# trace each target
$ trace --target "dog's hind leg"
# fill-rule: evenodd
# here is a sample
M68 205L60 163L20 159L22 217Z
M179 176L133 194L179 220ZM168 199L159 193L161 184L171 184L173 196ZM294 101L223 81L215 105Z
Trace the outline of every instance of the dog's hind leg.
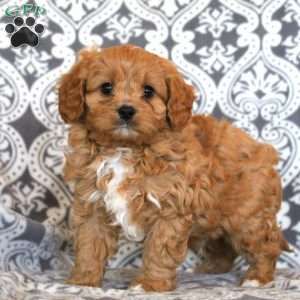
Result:
M240 196L242 192L244 197L243 202L239 202L238 210L239 214L228 216L230 235L232 241L235 247L246 259L249 264L249 268L242 281L242 285L263 285L273 280L277 259L283 250L288 250L288 246L278 225L276 219L276 214L279 210L282 196L280 178L276 171L271 168L261 168L254 172L244 173L241 179L241 185L244 189L235 194ZM243 181L248 183L248 191L245 187L242 183ZM237 187L232 189L237 191Z
M197 273L210 273L215 274L229 272L232 268L235 259L238 255L230 243L230 242L225 239L225 237L221 237L214 239L210 238L206 239L201 239L201 237L192 236L189 242L189 246L194 252L200 256L201 260L200 264L195 267L194 271Z
M286 250L286 243L280 230L277 225L275 216L269 216L265 215L265 216L249 218L245 224L241 224L241 231L233 237L235 240L236 244L240 249L242 254L246 259L249 264L249 268L240 283L244 286L261 286L271 282L274 278L274 274L277 260L282 250Z

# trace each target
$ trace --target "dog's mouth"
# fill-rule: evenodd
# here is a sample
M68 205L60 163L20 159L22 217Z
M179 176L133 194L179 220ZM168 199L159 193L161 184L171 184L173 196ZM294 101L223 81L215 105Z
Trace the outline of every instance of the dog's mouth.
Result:
M134 129L134 125L132 123L124 122L120 122L113 130L114 133L120 136L125 137L134 137L138 135L138 132Z

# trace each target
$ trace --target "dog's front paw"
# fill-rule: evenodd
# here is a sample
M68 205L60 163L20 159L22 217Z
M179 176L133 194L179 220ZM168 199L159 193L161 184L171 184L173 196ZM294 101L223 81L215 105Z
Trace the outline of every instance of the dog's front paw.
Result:
M143 292L145 291L142 285L140 284L138 284L134 285L134 284L130 286L129 290L136 292Z
M157 279L157 280L146 278L145 276L141 275L136 278L130 285L130 290L137 291L158 292L164 292L174 290L176 287L176 279Z
M250 287L254 288L263 287L263 283L262 285L258 280L252 279L254 280L250 280L246 279L247 280L243 280L240 285L242 286L240 287L248 287L246 288Z
M76 274L77 275L72 275L70 278L65 281L65 284L76 285L94 287L100 287L101 285L101 280L98 279L100 278L96 278L90 275L89 276L85 276Z

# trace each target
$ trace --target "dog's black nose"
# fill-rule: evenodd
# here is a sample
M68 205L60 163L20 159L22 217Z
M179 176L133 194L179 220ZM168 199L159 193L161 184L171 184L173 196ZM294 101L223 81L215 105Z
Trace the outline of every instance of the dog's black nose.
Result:
M118 109L118 113L121 119L125 121L129 121L134 115L136 111L134 107L127 105L123 105Z

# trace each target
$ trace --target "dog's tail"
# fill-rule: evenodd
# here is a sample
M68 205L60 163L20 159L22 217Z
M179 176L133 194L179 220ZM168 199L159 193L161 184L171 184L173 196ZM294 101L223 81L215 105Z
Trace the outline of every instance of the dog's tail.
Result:
M280 246L281 246L282 251L291 252L295 251L290 247L288 242L287 242L283 236L282 234L281 242Z

